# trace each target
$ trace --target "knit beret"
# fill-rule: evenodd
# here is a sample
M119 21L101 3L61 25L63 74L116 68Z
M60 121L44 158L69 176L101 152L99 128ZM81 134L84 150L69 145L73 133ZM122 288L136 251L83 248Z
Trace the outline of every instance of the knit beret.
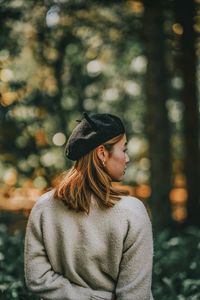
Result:
M84 111L82 120L77 120L79 123L73 130L69 138L65 147L65 154L68 159L75 161L79 159L103 143L121 134L125 134L125 129L123 124L119 117L111 114L94 114L90 116Z

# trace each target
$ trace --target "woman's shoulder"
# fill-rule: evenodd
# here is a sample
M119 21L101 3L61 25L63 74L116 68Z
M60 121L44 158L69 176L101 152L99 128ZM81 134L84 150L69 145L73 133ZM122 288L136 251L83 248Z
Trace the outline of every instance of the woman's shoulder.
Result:
M120 200L117 202L116 207L117 209L128 210L142 209L145 208L143 202L139 199L135 197L131 196L122 196Z
M50 204L52 200L54 195L54 191L52 190L49 191L44 193L40 196L39 196L34 205L32 210L35 211L37 210L38 211L43 209L43 207L47 207L49 204L50 206Z
M120 219L123 220L121 219L129 220L129 222L134 223L134 227L139 229L140 230L142 227L147 226L147 227L151 225L151 222L146 208L143 202L139 199L135 197L131 196L123 196L119 202L115 205L115 211L119 213L120 215Z
M122 196L121 198L114 207L116 208L114 210L120 213L121 213L127 217L129 217L132 219L133 217L138 218L146 218L148 215L147 210L143 202L139 199L135 197L131 196Z

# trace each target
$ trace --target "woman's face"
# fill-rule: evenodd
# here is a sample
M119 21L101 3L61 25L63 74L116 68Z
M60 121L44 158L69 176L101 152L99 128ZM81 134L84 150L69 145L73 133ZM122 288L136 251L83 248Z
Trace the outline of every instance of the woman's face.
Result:
M125 173L125 170L129 161L130 161L128 154L126 153L127 149L127 139L125 134L123 137L123 138L114 145L111 153L109 155L108 151L105 156L105 168L107 172L110 176L114 182L118 182L122 180Z

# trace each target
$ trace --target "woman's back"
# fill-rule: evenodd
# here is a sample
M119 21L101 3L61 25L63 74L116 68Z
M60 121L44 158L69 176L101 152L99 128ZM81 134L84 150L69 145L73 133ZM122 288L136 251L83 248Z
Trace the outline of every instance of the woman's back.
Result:
M32 211L27 229L25 253L29 253L25 260L26 268L26 275L28 286L32 285L32 289L41 289L41 295L50 299L75 299L76 295L76 289L85 288L82 293L94 290L94 294L101 299L112 299L112 293L116 293L117 299L150 299L153 248L152 241L152 230L150 221L145 208L142 202L136 198L128 196L122 196L121 200L112 208L100 208L96 202L95 198L93 198L89 215L82 212L76 212L68 209L64 202L53 198L53 190L43 195L37 202ZM55 298L48 298L49 283L56 288L56 284L60 285L59 278L54 274L61 274L72 283L71 298ZM39 254L44 252L48 259L35 260L35 253ZM76 299L91 299L82 297Z

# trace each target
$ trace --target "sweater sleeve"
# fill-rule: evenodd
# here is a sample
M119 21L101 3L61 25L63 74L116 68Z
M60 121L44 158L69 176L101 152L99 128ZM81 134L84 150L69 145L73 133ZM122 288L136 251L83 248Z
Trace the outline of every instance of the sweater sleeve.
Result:
M25 280L28 288L39 296L45 299L49 299L66 300L70 298L76 299L75 289L73 289L73 285L68 279L57 273L53 270L46 253L43 241L41 226L41 211L37 204L32 210L28 222L26 230L25 241L24 261L25 271Z
M141 202L136 206L138 207L133 208L127 212L128 216L128 229L126 237L124 243L123 252L120 265L119 270L118 280L116 286L116 298L122 300L154 300L151 291L152 271L153 253L153 247L152 228L151 223L144 204Z

